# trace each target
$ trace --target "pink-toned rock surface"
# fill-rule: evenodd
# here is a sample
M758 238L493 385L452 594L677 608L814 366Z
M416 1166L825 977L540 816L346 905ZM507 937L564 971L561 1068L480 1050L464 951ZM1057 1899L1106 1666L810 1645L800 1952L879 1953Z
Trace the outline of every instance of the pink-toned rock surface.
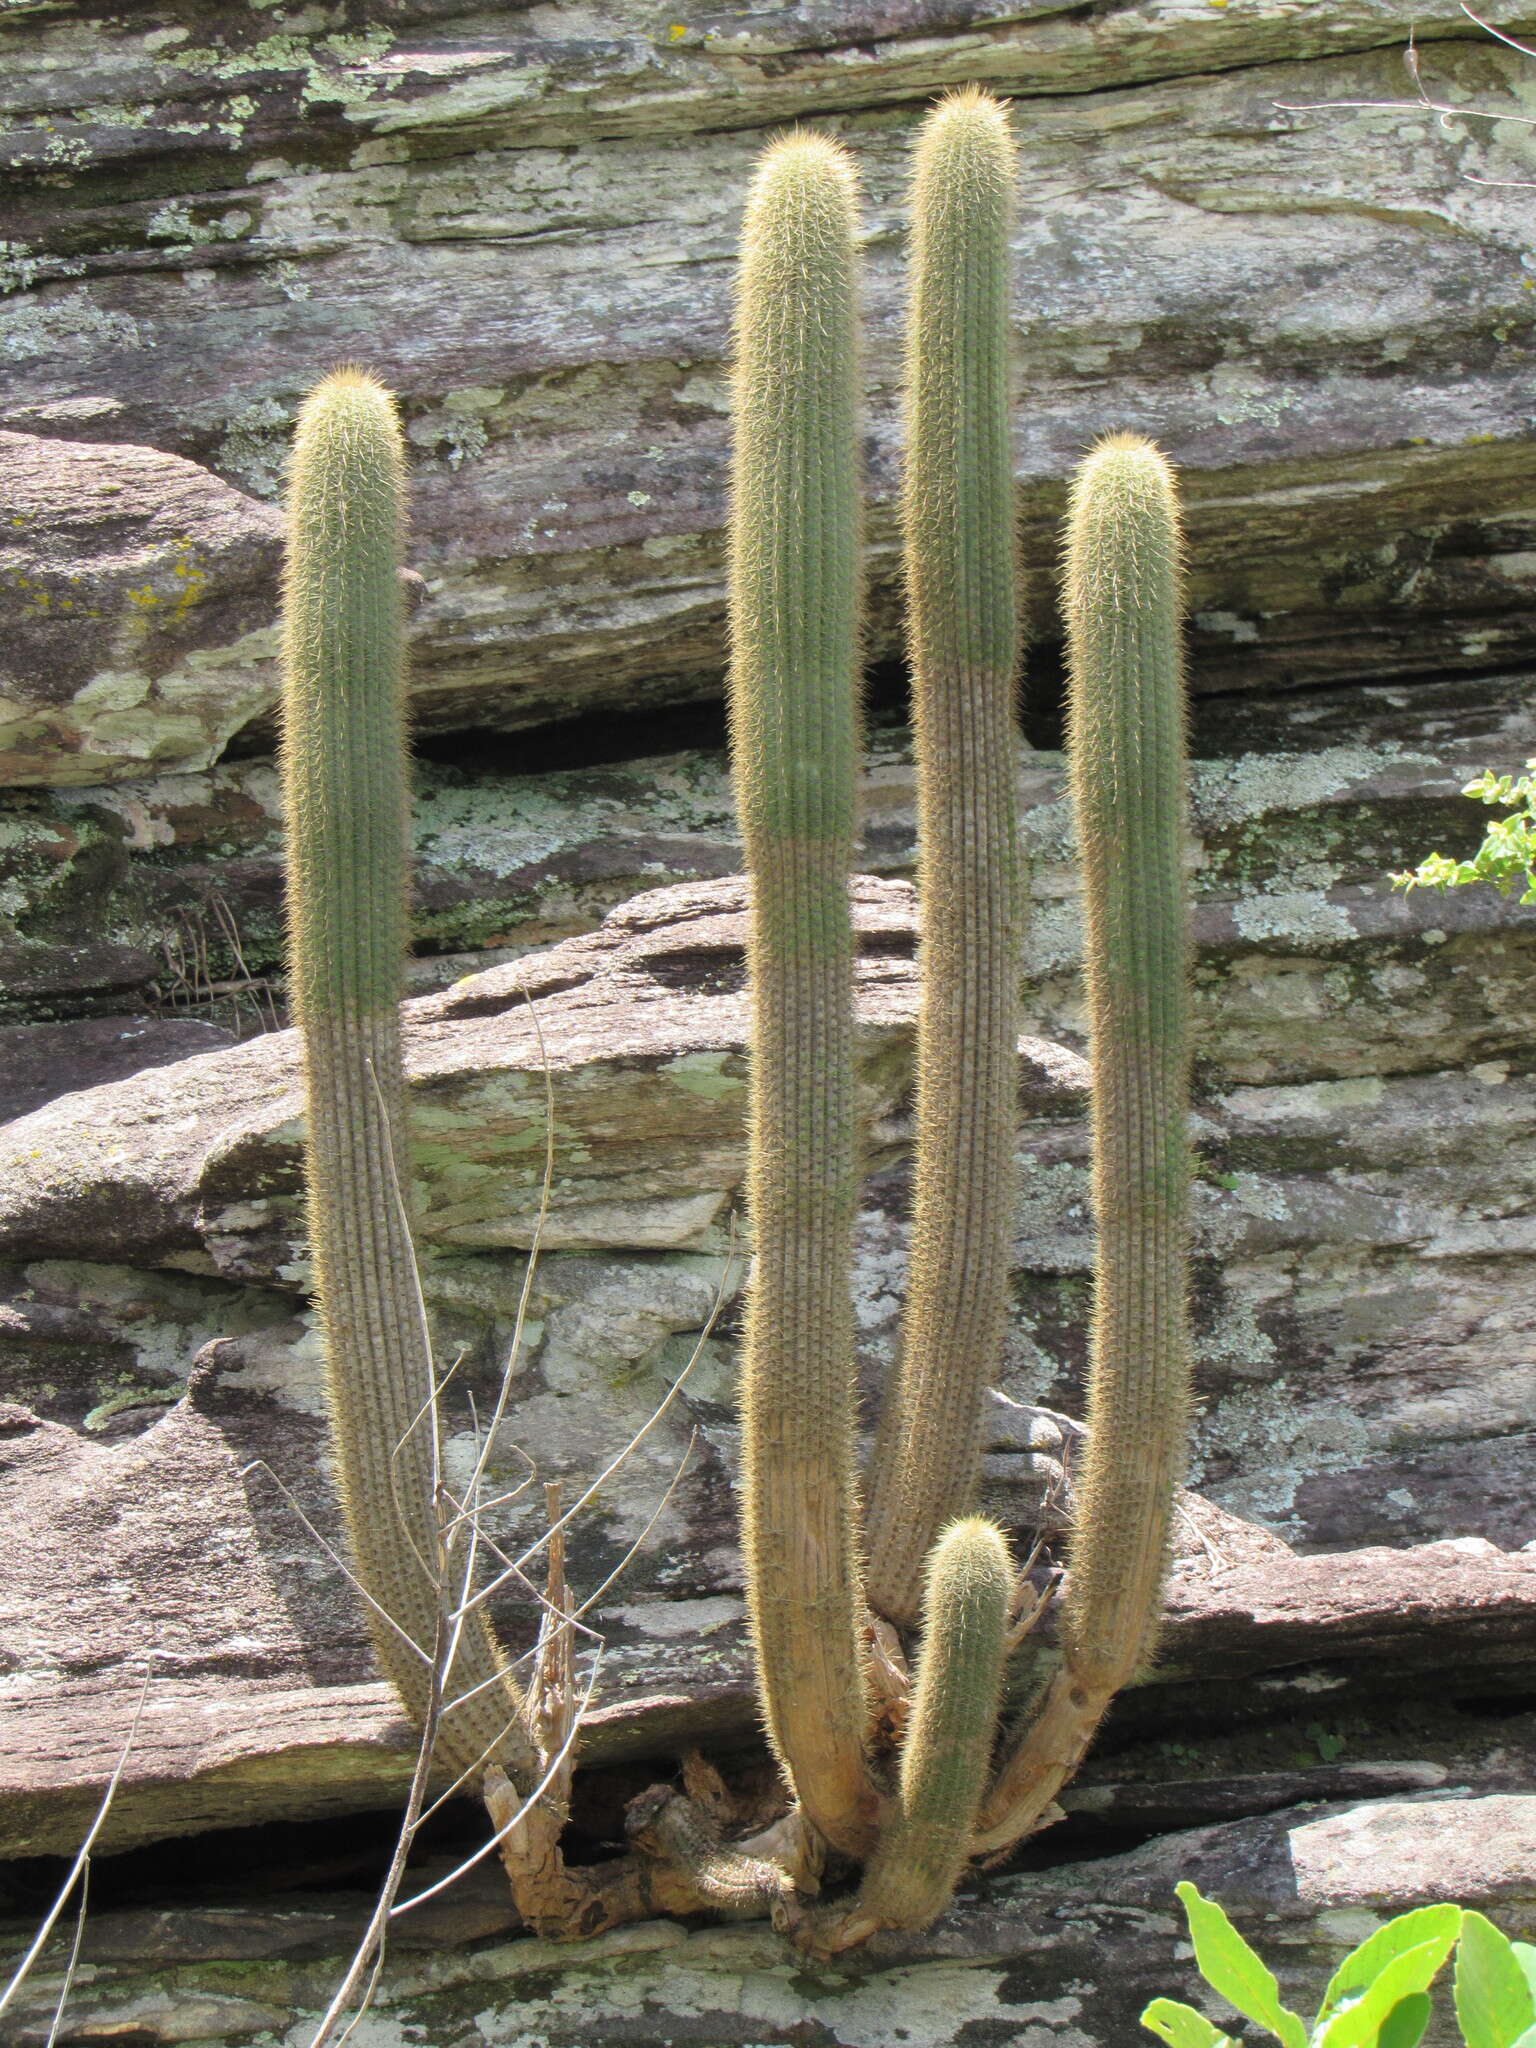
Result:
M121 775L152 773L164 765L205 765L219 756L230 737L271 702L276 686L275 579L281 552L278 513L190 461L155 449L0 432L0 465L6 477L6 516L0 526L0 783L90 785Z

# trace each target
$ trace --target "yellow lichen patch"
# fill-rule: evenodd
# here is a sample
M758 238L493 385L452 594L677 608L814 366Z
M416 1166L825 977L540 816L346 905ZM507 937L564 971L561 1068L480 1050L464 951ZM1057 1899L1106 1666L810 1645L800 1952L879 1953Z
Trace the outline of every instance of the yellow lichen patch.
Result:
M171 624L180 624L200 598L208 581L208 572L199 565L191 552L192 544L189 539L179 538L172 544L180 557L173 565L172 573L180 582L181 588L174 593L172 600Z

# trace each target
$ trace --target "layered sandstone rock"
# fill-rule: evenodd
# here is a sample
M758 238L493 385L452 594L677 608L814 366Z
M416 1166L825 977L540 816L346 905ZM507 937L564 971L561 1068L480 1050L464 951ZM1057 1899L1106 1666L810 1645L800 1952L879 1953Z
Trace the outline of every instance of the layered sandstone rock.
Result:
M1450 1890L1529 1931L1532 1581L1536 916L1491 895L1394 896L1387 873L1479 834L1460 784L1536 751L1529 195L1528 129L1336 103L1409 100L1398 0L822 5L750 12L467 8L458 0L110 11L22 2L0 24L0 125L11 183L0 265L0 458L0 1082L19 1117L0 1131L0 1493L12 1539L0 1681L0 1855L68 1852L91 1817L149 1674L143 1716L105 1841L118 1847L264 1820L342 1817L397 1800L410 1755L343 1577L316 1539L335 1535L297 1189L302 1132L281 1005L281 818L271 757L280 465L297 398L340 354L365 359L399 390L414 458L415 694L422 739L411 1029L426 1293L441 1347L483 1409L526 1308L500 1475L587 1484L688 1377L573 1530L573 1580L595 1588L667 1505L597 1617L607 1648L586 1754L599 1769L664 1771L687 1742L742 1743L753 1730L731 1495L745 1021L741 864L720 740L729 276L740 201L763 132L794 117L824 121L856 150L866 181L872 657L899 651L893 522L906 150L922 105L944 84L980 78L1014 97L1020 156L1017 475L1035 640L1052 639L1054 530L1070 464L1107 427L1156 433L1184 470L1191 539L1199 1415L1164 1664L1123 1708L1070 1805L1063 1867L990 1880L930 1937L810 1980L757 1931L628 1930L582 1962L514 1941L499 1893L462 1893L384 1988L380 2028L451 2040L946 2042L1001 2032L1039 2048L1128 2039L1147 1995L1190 1990L1170 1888L1195 1874L1312 1986L1374 1914ZM1033 662L1020 769L1035 911L1024 971L1015 1306L987 1461L988 1504L1030 1529L1067 1512L1091 1273L1075 879L1048 645ZM273 1916L248 1899L206 1920L187 1901L103 1927L76 1995L80 2035L243 2042L323 2007L358 1901ZM860 999L870 1169L856 1267L861 1384L872 1399L892 1354L903 1279L915 949L913 768L887 673L865 771ZM1525 116L1530 61L1429 0L1413 11L1425 81L1438 98ZM544 1063L555 1086L555 1175L538 1270L522 1302L544 1153ZM1529 37L1536 8L1505 0L1497 24Z
M1138 1849L989 1880L967 1892L928 1935L880 1938L873 1948L822 1966L788 1954L770 1929L638 1924L575 1947L512 1936L511 1912L498 1877L478 1874L398 1922L364 2039L453 2041L467 2048L510 2048L533 2040L552 2048L624 2048L659 2040L716 2048L815 2042L818 2048L952 2048L986 2039L1032 2048L1103 2048L1142 2039L1137 2018L1151 1997L1174 1995L1240 2025L1198 1982L1172 1887L1186 1877L1220 1900L1278 1974L1282 2001L1311 2018L1341 1957L1391 1914L1453 1896L1522 1938L1536 1931L1536 1804L1527 1791L1530 1747L1478 1757L1459 1787L1362 1801L1339 1800L1165 1834ZM367 1898L340 1890L286 1895L278 1908L220 1899L216 1893L166 1906L103 1914L88 1931L72 2007L80 2041L127 2034L151 2048L191 2039L241 2045L310 2030L331 1997L367 1920ZM62 1940L29 1989L17 2025L18 2048L44 2048L62 1980ZM1429 2043L1444 2048L1458 2038L1443 1980ZM447 1873L442 1862L412 1874L409 1890Z
M17 1399L4 1424L4 1502L28 1566L10 1579L17 1661L6 1724L12 1849L61 1846L110 1768L146 1662L153 1664L145 1735L112 1824L125 1838L380 1798L401 1766L403 1732L375 1682L352 1595L315 1533L335 1539L300 1206L295 1035L283 1031L59 1100L0 1129L0 1244L8 1285L0 1339ZM590 1754L638 1755L751 1726L731 1488L737 1446L731 1334L747 1248L735 1213L744 1165L745 884L729 877L634 896L594 931L406 1005L424 1284L442 1355L460 1359L445 1453L454 1472L474 1459L469 1395L488 1412L522 1304L525 1319L492 1484L514 1486L530 1458L574 1498L652 1423L572 1529L573 1582L593 1589L642 1541L599 1620L607 1649ZM1197 1319L1203 1482L1222 1500L1314 1542L1451 1537L1422 1549L1297 1560L1283 1542L1199 1504L1184 1527L1193 1575L1158 1685L1191 1685L1205 1712L1235 1712L1262 1671L1276 1711L1316 1665L1340 1705L1380 1679L1422 1690L1452 1657L1476 1662L1490 1691L1530 1683L1529 1429L1517 1298L1507 1289L1529 1256L1507 1230L1510 1160L1528 1144L1528 1083L1490 1072L1231 1086L1202 1101ZM1077 1407L1087 1273L1085 1063L1068 1045L1020 1040L1018 1289L1002 1389ZM854 882L862 1075L871 1171L854 1276L863 1378L872 1394L889 1363L899 1311L916 939L910 885L868 876ZM991 1504L1026 1528L1071 1459L1066 1425L999 1403L987 1468ZM523 1498L492 1517L500 1541L520 1546L540 1525ZM1491 1298L1486 1336L1444 1328ZM555 1106L553 1168L545 1200L546 1084ZM543 1205L541 1250L525 1302L527 1252ZM514 1598L500 1612L515 1639L529 1615Z
M1069 465L1101 430L1153 431L1184 468L1192 543L1195 685L1268 689L1358 675L1485 669L1529 654L1536 474L1527 423L1532 323L1524 194L1496 182L1528 175L1526 130L1481 121L1439 130L1423 112L1294 111L1323 102L1403 101L1402 14L1390 0L1262 0L1228 11L1171 0L1064 14L1056 3L828 6L740 15L687 4L674 21L626 4L580 19L408 0L379 16L332 3L293 17L184 0L148 16L10 9L0 107L10 184L0 343L7 383L0 423L30 437L27 461L57 468L1 582L7 781L30 783L141 775L147 762L205 766L270 708L271 566L230 611L225 543L180 516L190 462L220 526L263 534L297 398L342 354L365 358L402 396L413 449L419 707L429 726L519 729L589 710L653 708L719 691L729 278L741 199L765 127L797 116L829 120L857 150L866 184L874 650L894 646L893 493L906 148L922 103L945 84L977 78L1017 97L1020 168L1017 461L1036 626L1049 627L1054 526ZM94 559L68 501L71 464L112 442L146 570L124 626L165 645L95 657L110 605L61 670L35 630L62 566L105 595L121 545L103 534ZM1450 0L1429 0L1413 21L1438 96L1522 115L1528 59L1477 34ZM1530 7L1504 6L1510 29L1536 26Z

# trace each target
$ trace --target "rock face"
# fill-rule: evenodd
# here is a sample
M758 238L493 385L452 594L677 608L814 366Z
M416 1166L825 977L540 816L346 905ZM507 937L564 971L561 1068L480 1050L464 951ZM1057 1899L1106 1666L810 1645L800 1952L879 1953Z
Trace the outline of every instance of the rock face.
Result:
M297 399L344 352L365 359L402 395L416 463L414 559L427 584L416 659L420 715L430 726L519 728L617 705L633 711L719 690L729 276L740 203L765 126L801 116L829 120L857 149L867 189L874 649L891 650L897 613L891 524L906 151L920 104L943 85L978 78L1019 99L1018 460L1036 626L1049 628L1052 534L1066 469L1097 432L1131 425L1154 431L1184 468L1190 509L1196 687L1227 689L1508 664L1531 652L1533 464L1527 417L1532 324L1524 195L1496 182L1528 174L1525 130L1482 122L1442 132L1423 112L1293 111L1319 102L1402 101L1401 12L1387 0L1263 0L1232 13L1114 0L1079 19L1047 0L999 9L947 0L735 14L689 4L666 23L627 1L594 19L397 0L382 14L330 4L294 16L183 0L100 33L91 10L9 10L0 108L10 185L0 341L7 391L0 422L53 447L56 517L33 534L45 567L0 577L7 650L17 648L15 781L142 775L146 761L202 766L272 703L265 608L247 581L233 610L218 599L230 569L179 514L192 462L222 528L261 534ZM96 623L60 672L34 632L56 555L91 585L112 583L117 542L77 557L66 475L84 446L111 442L161 543L127 626L165 644L95 669ZM1438 97L1521 114L1530 60L1477 34L1450 0L1426 0L1414 23ZM1506 3L1501 24L1531 29L1536 10Z
M1024 2048L1102 2048L1143 2039L1136 2020L1151 1997L1176 1995L1237 2026L1232 2011L1199 1985L1172 1887L1186 1876L1217 1898L1278 1973L1282 2001L1310 2019L1341 1956L1394 1913L1451 1896L1486 1912L1517 1938L1536 1932L1536 1801L1509 1782L1512 1758L1475 1768L1479 1786L1415 1797L1313 1805L1264 1817L1178 1831L1129 1852L996 1879L967 1895L925 1937L891 1937L834 1965L809 1965L761 1927L693 1929L657 1922L619 1930L576 1948L507 1938L508 1906L496 1887L474 1879L399 1922L365 2041L449 2040L469 2048L672 2042L715 2048L778 2044L817 2048L949 2048L994 2039ZM298 2032L324 2010L366 1921L367 1902L355 1895L290 1895L278 1911L209 1905L205 1896L178 1909L103 1915L88 1932L68 2040L128 2035L153 2046L192 2039L234 2044ZM58 1940L17 2021L17 2048L44 2048L61 1982L65 1948ZM1429 2048L1459 2040L1443 1981Z
M363 1803L399 1780L403 1738L344 1583L283 1489L335 1540L300 1211L296 1038L285 1031L60 1099L0 1130L1 1346L16 1397L3 1437L5 1508L39 1574L13 1573L4 1848L62 1849L111 1768L148 1661L147 1732L112 1819L113 1839ZM745 883L732 877L633 896L598 929L406 1005L424 1290L459 1386L488 1411L523 1301L524 1321L495 1483L514 1487L528 1456L573 1499L661 1412L571 1534L573 1582L595 1588L644 1540L600 1619L605 1661L588 1754L628 1757L752 1725L731 1491L736 1445L731 1328L744 1270L732 1214L744 1169ZM1300 1561L1284 1544L1201 1504L1185 1536L1198 1567L1158 1685L1194 1685L1201 1705L1158 1708L1153 1687L1138 1714L1237 1713L1260 1672L1278 1709L1295 1668L1320 1669L1337 1707L1380 1660L1407 1691L1437 1680L1449 1657L1476 1662L1489 1692L1528 1683L1536 1561L1512 1548L1530 1539L1529 1379L1507 1334L1524 1308L1503 1293L1524 1255L1500 1235L1510 1167L1536 1109L1505 1070L1379 1079L1220 1087L1197 1114L1218 1162L1200 1188L1199 1460L1216 1497L1323 1544L1446 1535L1451 1543ZM1026 1037L1020 1042L1018 1295L1003 1390L1034 1399L1046 1380L1081 1406L1086 1064L1067 1045ZM911 885L864 876L853 883L869 1179L855 1275L863 1380L872 1395L889 1363L899 1302L916 942ZM994 1417L988 1479L993 1505L1017 1525L1062 1467L1063 1433ZM1494 1302L1490 1337L1445 1336L1452 1286ZM522 1298L546 1169L545 1071L555 1110L553 1164L536 1270ZM538 1520L518 1501L493 1520L504 1545L530 1541ZM455 1406L445 1453L453 1470L473 1459L469 1412ZM1481 1145L1506 1160L1499 1191L1468 1188ZM1392 1333L1362 1373L1367 1313ZM500 1618L517 1641L529 1616L514 1600Z
M741 198L765 131L809 117L848 140L865 177L871 658L899 653L894 527L906 152L923 103L974 78L1014 96L1020 151L1016 467L1033 633L1054 638L1054 531L1071 462L1102 429L1154 432L1182 467L1191 537L1198 1413L1162 1662L1122 1703L1057 1832L922 1940L809 1975L760 1930L629 1929L579 1959L519 1940L494 1887L423 1909L385 1980L372 2041L934 2043L1128 2041L1147 1996L1192 1991L1171 1885L1195 1875L1311 1990L1378 1913L1450 1891L1530 1932L1536 1575L1536 913L1482 892L1394 895L1388 873L1480 836L1463 782L1536 753L1536 445L1531 436L1530 61L1436 0L1413 16L1427 88L1511 119L1438 123L1405 86L1397 0L828 3L767 10L471 9L454 0L279 7L170 0L153 10L13 5L0 23L0 127L10 183L0 269L0 1111L0 1499L14 1540L0 1598L0 1857L72 1852L144 1702L104 1847L354 1814L398 1801L410 1750L340 1569L297 1183L303 1136L281 989L282 818L272 758L280 466L298 398L340 355L364 359L398 390L413 454L414 688L421 736L410 1033L425 1293L440 1349L482 1414L520 1329L496 1479L512 1492L531 1453L572 1499L662 1410L573 1525L572 1583L603 1594L585 1826L696 1741L737 1748L754 1735L734 1519L734 1336L743 1276L744 889L721 738L728 285ZM1032 663L1019 768L1034 915L1022 970L1015 1301L986 1462L987 1506L1029 1530L1067 1515L1092 1274L1077 888L1048 645ZM273 1911L244 1894L205 1912L186 1895L98 1922L64 2037L245 2042L321 2011L362 1908L354 1895ZM872 1404L892 1357L903 1281L917 929L913 761L887 669L874 694L855 897L868 1176L855 1275L861 1388ZM556 1120L549 1208L529 1278L545 1156L547 1066ZM510 1543L539 1526L522 1497L498 1511ZM1536 6L1502 0L1498 27L1528 39ZM472 1452L465 1404L448 1433L453 1470ZM45 1980L18 2036L49 2038ZM531 1613L514 1597L497 1620L521 1647Z
M150 1016L101 1015L64 1022L0 1026L0 1122L20 1116L56 1097L65 1078L74 1090L85 1089L159 1065L171 1064L236 1041L233 1034L203 1020Z
M113 775L213 761L233 734L271 703L277 680L273 590L281 544L279 516L191 462L151 449L4 433L0 437L9 512L0 542L0 585L7 593L0 673L0 781L7 784L96 784Z
M1453 920L1477 951L1527 920L1489 893L1449 899L1393 898L1384 877L1432 844L1470 852L1480 836L1482 814L1458 795L1469 775L1536 750L1536 677L1516 675L1200 702L1193 725L1193 873L1205 981L1231 983L1208 1029L1234 1067L1309 1075L1320 1066L1310 1047L1280 1042L1303 1014L1331 1020L1327 1060L1356 1072L1383 1031L1406 1045L1409 1067L1437 1054L1417 1005L1415 1028L1372 982L1301 985L1300 947L1356 937L1409 946ZM275 1022L265 1000L282 960L280 791L272 761L262 756L198 774L163 775L85 789L14 791L0 814L0 1014L19 1022L156 1004L175 1013L220 1001L243 1032ZM709 714L710 744L537 772L516 749L466 742L418 764L415 816L415 978L424 987L596 926L608 909L659 883L732 875L742 865L718 713ZM1065 1022L1073 1016L1077 885L1064 776L1044 674L1025 691L1036 746L1020 749L1020 799L1036 914L1024 959L1029 983ZM869 735L858 867L903 876L915 868L916 810L910 734L885 716ZM1371 1026L1340 1046L1359 1003L1369 1001ZM1489 988L1484 1003L1523 1001L1520 985ZM1454 1060L1465 1039L1437 1048Z
M1435 709L1384 691L1309 697L1285 748L1203 760L1196 774L1199 1091L1199 1481L1226 1505L1325 1546L1474 1534L1511 1544L1536 1538L1531 1520L1530 1209L1536 1177L1527 1021L1536 996L1536 916L1483 891L1446 899L1393 895L1382 876L1448 818L1477 830L1455 790L1479 758L1533 744L1520 683L1460 685ZM526 993L537 1003L556 1080L557 1162L544 1248L664 1266L722 1256L740 1171L745 1029L740 882L729 878L628 897L600 928L417 1001L418 1153L426 1237L468 1287L495 1251L529 1244L541 1173L544 1086ZM207 1312L160 1311L107 1340L115 1371L125 1342L166 1386L166 1359L220 1332L214 1302L301 1292L293 1045L282 1035L45 1109L1 1135L0 1252L14 1263L16 1388L58 1384L54 1366L34 1367L31 1299L75 1316L83 1303L71 1261L131 1270L130 1294L168 1260L206 1289ZM1005 1387L1013 1396L1077 1408L1091 1252L1080 1065L1075 878L1058 762L1035 756L1022 763L1037 904L1027 963L1030 1022L1042 1033L1022 1097L1017 1303ZM912 891L898 877L858 883L872 1168L858 1286L869 1369L888 1357L899 1301L908 1046L917 996ZM595 868L633 875L649 848L637 771L582 813L578 792L544 818L545 872L525 861L516 885L552 904L590 847ZM873 754L866 782L866 850L911 863L911 766L890 746ZM429 858L502 864L526 852L533 788L521 784L469 847L424 803ZM658 772L659 800L710 810L723 799L717 763ZM695 841L703 866L734 852L719 824ZM465 1326L487 1358L497 1312L479 1310ZM639 1356L610 1330L589 1356ZM95 1403L67 1397L42 1412L76 1419ZM1335 737L1345 712L1371 739L1351 746ZM487 1282L505 1300L512 1269Z
M531 1245L542 1196L545 1063L555 1092L555 1175L540 1238L546 1249L725 1249L724 1218L742 1179L747 1008L745 882L734 878L640 894L610 914L601 928L534 957L479 974L407 1006L415 1171L423 1190L422 1241L449 1250ZM298 1035L285 1031L256 1038L220 1057L151 1070L109 1089L68 1096L2 1130L0 1152L10 1185L0 1199L0 1256L48 1256L67 1245L87 1259L178 1265L233 1279L296 1284L300 1223ZM896 1045L911 1036L917 993L913 892L907 883L867 877L852 884L860 951L859 1012L867 1032L870 1113L877 1122L894 1114L906 1076ZM1088 1072L1080 1056L1044 1040L1023 1042L1020 1111L1045 1122L1082 1111Z

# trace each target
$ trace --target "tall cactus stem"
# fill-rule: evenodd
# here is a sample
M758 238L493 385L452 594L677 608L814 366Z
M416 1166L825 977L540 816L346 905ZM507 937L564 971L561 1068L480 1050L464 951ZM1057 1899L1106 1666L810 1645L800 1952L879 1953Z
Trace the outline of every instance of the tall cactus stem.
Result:
M731 661L728 702L736 801L753 888L748 959L753 1006L748 1191L756 1254L742 1339L743 1546L761 1700L768 1733L806 1815L832 1843L856 1856L868 1850L878 1802L864 1756L867 1704L858 1555L850 1276L858 1175L849 900L861 720L858 681L860 503L855 279L856 177L849 157L827 138L796 132L768 148L747 206L738 283L730 558Z
M916 1062L915 1187L908 1290L898 1367L867 1476L870 1603L902 1624L916 1619L926 1558L942 1526L972 1507L979 1470L985 1391L1000 1365L1007 1304L1017 1110L1017 1015L1023 916L1017 809L1017 557L1010 428L1009 243L1016 160L1005 107L974 88L947 98L924 121L915 154L903 516L918 776L922 991Z
M1079 1759L1112 1695L1150 1658L1160 1620L1173 1501L1185 1459L1190 1376L1186 1299L1190 1168L1186 1135L1189 1066L1188 917L1183 865L1186 830L1186 735L1181 643L1181 546L1175 482L1167 459L1147 440L1122 434L1102 441L1079 468L1070 497L1065 567L1070 663L1069 746L1086 907L1086 968L1093 1070L1093 1198L1099 1238L1088 1408L1089 1437L1078 1486L1062 1634L1063 1662L1039 1714L985 1804L979 1845L996 1847L1028 1830Z
M359 1582L373 1603L368 1619L380 1663L420 1727L433 1697L429 1669L409 1644L431 1656L439 1638L444 1596L429 1567L438 1553L431 1431L418 1423L433 1390L432 1365L415 1287L412 1240L396 1192L407 1181L405 1095L398 1008L407 932L407 773L404 638L400 577L405 461L393 397L366 374L346 369L327 378L303 404L290 469L284 603L283 771L287 811L290 990L302 1036L306 1091L308 1228L325 1337L330 1416L348 1540ZM442 1689L443 1701L483 1688L442 1720L437 1754L455 1774L487 1757L521 1774L534 1761L527 1733L513 1719L521 1703L481 1611L474 1614Z
M897 1806L866 1871L855 1910L880 1928L919 1929L928 1926L948 1904L966 1861L995 1743L1009 1609L1015 1576L1004 1534L990 1521L974 1516L948 1526L927 1562L923 1607L923 1641L901 1766Z

